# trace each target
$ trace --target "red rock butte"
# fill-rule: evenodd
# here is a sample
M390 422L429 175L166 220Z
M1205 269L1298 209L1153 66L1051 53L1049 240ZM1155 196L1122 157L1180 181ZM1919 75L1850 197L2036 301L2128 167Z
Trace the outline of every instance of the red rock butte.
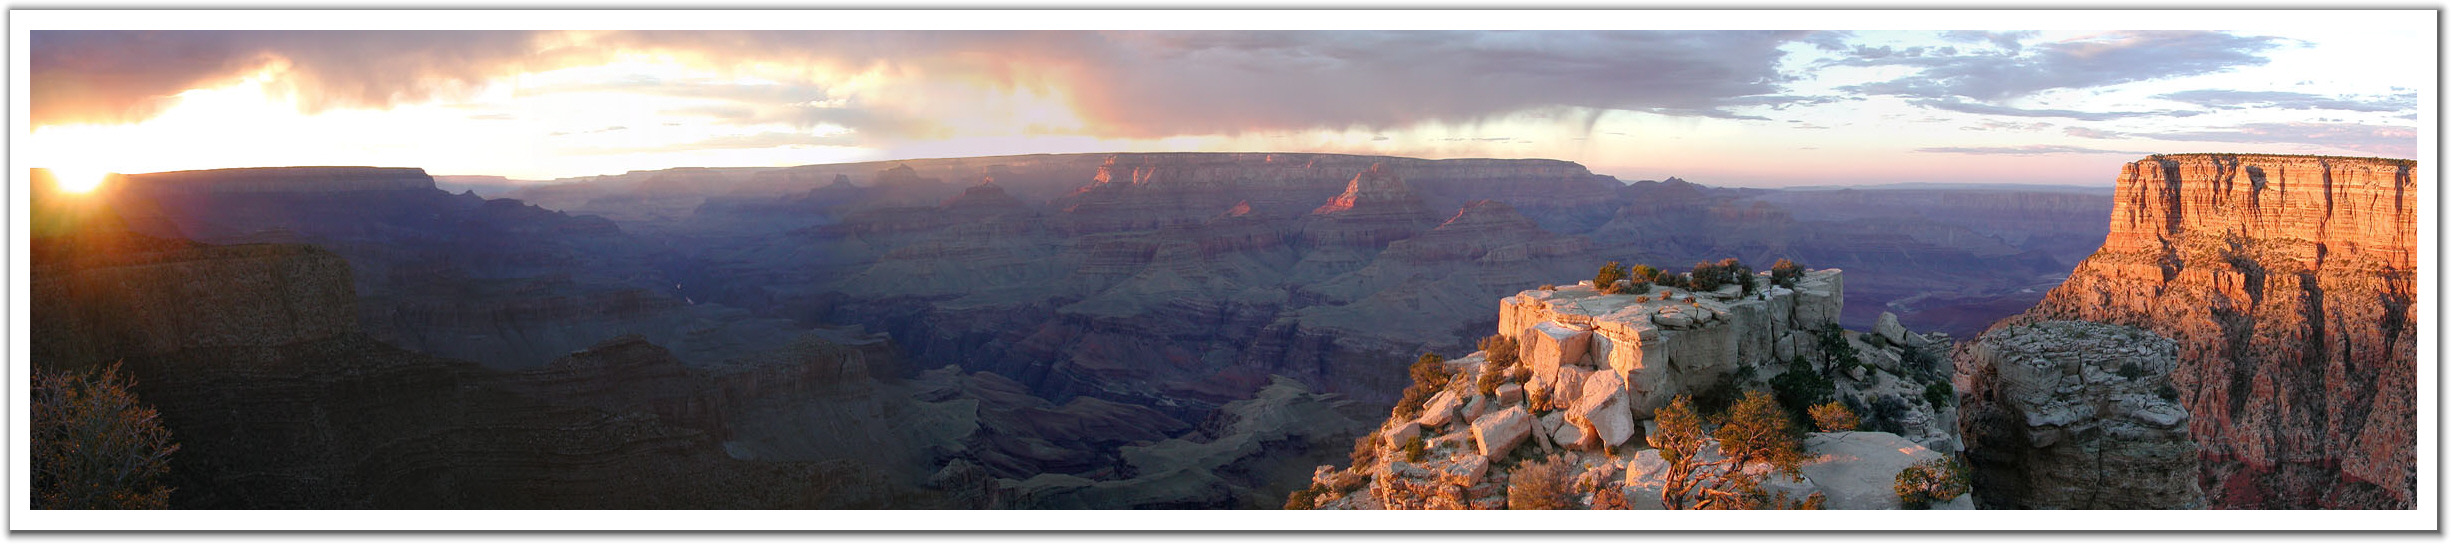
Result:
M2412 160L2285 155L2182 154L2159 155L2125 165L2118 181L2110 232L2104 251L2138 251L2163 248L2162 241L2188 233L2215 234L2238 232L2261 240L2290 240L2302 261L2311 264L2331 253L2367 255L2394 269L2414 268L2416 233L2416 164Z
M2416 163L2407 160L2305 156L2203 154L2155 156L2129 164L2121 174L2106 242L2033 310L1995 325L1995 330L2038 319L2073 319L2139 327L2170 338L2179 343L2179 367L2171 376L2192 418L2189 431L2203 446L2203 488L2213 508L2409 508L2415 503L2415 277Z

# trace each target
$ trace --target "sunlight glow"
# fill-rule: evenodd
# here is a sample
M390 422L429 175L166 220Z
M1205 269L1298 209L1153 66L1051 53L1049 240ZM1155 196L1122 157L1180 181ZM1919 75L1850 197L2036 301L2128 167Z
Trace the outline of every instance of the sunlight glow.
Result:
M48 168L54 179L55 188L65 193L88 193L101 186L110 173L99 169L71 168Z

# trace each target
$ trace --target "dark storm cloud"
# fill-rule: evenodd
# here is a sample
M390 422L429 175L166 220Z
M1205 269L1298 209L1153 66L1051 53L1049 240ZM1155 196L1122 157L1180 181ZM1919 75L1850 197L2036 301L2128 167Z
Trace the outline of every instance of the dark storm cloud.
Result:
M2033 155L2056 154L2127 154L2131 155L2146 154L2142 152L2098 149L2063 145L2028 145L2008 147L1936 147L1918 148L1916 152L1987 155Z
M525 68L569 62L580 52L537 46L534 33L511 31L81 31L40 30L29 33L31 123L37 126L70 123L108 123L138 121L156 113L164 100L182 91L232 82L276 61L286 61L293 72L281 89L293 94L303 110L318 111L335 107L383 106L402 101L422 100Z
M2155 98L2214 108L2237 109L2333 110L2363 112L2395 112L2415 109L2416 93L2402 93L2374 99L2362 99L2324 96L2305 93L2274 91L2195 90L2156 95Z
M1739 99L1775 94L1783 78L1774 68L1792 34L1765 32L1294 32L1121 33L1104 35L1103 62L1092 64L1092 79L1072 88L1090 94L1075 102L1092 121L1142 136L1354 125L1385 127L1424 121L1475 122L1530 108L1563 107L1648 111L1670 115L1741 117L1722 108L1740 105Z
M629 31L604 33L183 31L155 32L39 31L33 40L36 125L144 119L161 99L183 90L231 81L278 59L292 64L287 84L308 111L340 106L371 107L431 99L497 76L599 61L623 51L661 53L712 68L770 62L878 75L885 80L870 103L816 105L828 88L716 89L661 82L625 82L648 92L703 93L748 107L748 118L838 123L865 131L927 136L940 130L925 120L937 106L973 104L977 98L945 89L956 84L995 90L1057 91L1099 136L1143 137L1325 127L1392 127L1427 121L1474 124L1533 108L1622 109L1676 115L1745 118L1727 107L1778 106L1780 45L1829 33L1700 31L1364 32L1011 32Z
M1950 56L1856 55L1830 62L1837 65L1864 66L1920 66L1918 74L1851 88L1859 92L1923 98L1961 98L1994 101L2016 98L2047 90L2092 88L2139 81L2208 74L2239 67L2261 65L2268 62L2260 53L2283 44L2280 38L2239 36L2207 31L2133 31L2107 33L2085 39L2032 45L2004 54L1987 53Z

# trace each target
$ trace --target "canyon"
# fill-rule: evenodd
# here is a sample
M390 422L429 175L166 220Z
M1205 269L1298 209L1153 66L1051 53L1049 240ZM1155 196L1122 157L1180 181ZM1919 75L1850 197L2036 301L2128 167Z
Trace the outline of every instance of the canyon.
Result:
M2100 247L2030 311L2002 321L1993 331L2044 321L2081 320L2142 329L2176 343L2175 364L2167 374L2172 397L2186 412L2186 433L2200 446L2198 486L2209 508L2413 508L2416 488L2416 272L2417 164L2406 160L2309 156L2197 154L2155 156L2126 165L2120 174L2108 232ZM1989 365L1961 352L1958 365L1969 372ZM1969 427L1968 435L1996 431Z
M294 390L260 391L302 413L384 411L436 401L464 407L441 423L479 425L513 412L649 420L671 448L634 450L708 471L802 470L845 488L822 504L933 504L972 507L1273 507L1380 420L1406 382L1401 367L1420 353L1463 354L1506 317L1493 304L1539 286L1586 278L1600 261L1679 265L1734 256L1759 266L1780 258L1848 270L1847 296L1811 307L1849 329L1940 330L1907 338L1847 332L1879 376L1908 373L1905 353L1967 337L2040 298L2082 255L2067 240L2101 237L2111 195L2078 189L1878 187L1784 191L1708 187L1677 179L1624 183L1564 161L1235 153L990 156L778 168L687 168L521 185L461 178L455 194L413 168L246 169L125 176L105 200L128 237L72 243L160 245L145 251L287 255L230 271L194 272L221 281L195 314L240 313L274 299L305 310L223 322L159 322L167 303L38 294L62 316L95 311L74 334L38 335L39 350L77 367L125 357L144 385L225 383L205 373L216 357L269 362L307 382L372 379L350 365L323 372L281 353L367 353L372 366L450 376L464 388L403 388L407 400L372 407ZM1897 439L1943 453L1956 447L1945 413L1917 408L1890 413ZM174 420L203 434L228 433L245 421ZM1805 342L1744 337L1749 357ZM59 278L116 277L134 267L87 267ZM555 494L536 505L607 506L603 500ZM215 326L271 336L212 342ZM371 506L358 489L315 504ZM338 439L337 453L385 442L364 436ZM187 272L116 282L177 284ZM1884 394L1921 407L1897 380ZM212 465L231 472L251 462L238 455ZM500 482L518 471L475 462ZM499 401L439 401L468 393Z

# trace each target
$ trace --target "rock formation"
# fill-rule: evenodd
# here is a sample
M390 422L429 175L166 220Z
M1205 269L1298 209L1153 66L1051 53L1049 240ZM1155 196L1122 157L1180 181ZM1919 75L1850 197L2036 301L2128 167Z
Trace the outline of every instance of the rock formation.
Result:
M2405 160L2300 156L2206 154L2156 156L2129 164L2121 173L2109 232L2101 248L2025 316L2014 320L2082 320L2140 327L2178 342L2179 367L2171 376L2203 454L2202 487L2213 508L2407 508L2415 504L2415 278L2416 164Z
M1436 224L1436 214L1423 205L1422 200L1385 163L1377 163L1354 177L1343 192L1310 212L1303 226L1303 240L1317 247L1334 247L1365 251L1375 251L1394 241L1409 238Z
M326 193L415 191L434 188L434 181L420 168L331 167L275 167L165 172L125 176L128 183L148 191L175 193L244 194L251 193Z
M2170 373L2178 367L2176 342L2133 327L2076 321L2046 321L1993 329L1963 347L1965 394L1961 416L1976 488L1981 490L1985 509L2190 509L2203 507L2204 494L2198 483L2198 444L2189 437L2189 415L2170 384Z
M1762 374L1775 369L1835 376L1833 396L1861 405L1896 406L1897 412L1866 417L1896 430L1817 435L1804 443L1809 456L1804 479L1774 478L1766 484L1796 500L1820 492L1839 508L1899 508L1890 480L1907 465L1956 453L1955 403L1923 401L1927 387L1945 387L1935 342L1897 327L1872 335L1834 329L1843 296L1840 270L1810 270L1790 288L1771 284L1767 273L1749 278L1761 291L1750 296L1737 284L1711 293L1660 287L1634 294L1603 294L1585 285L1526 291L1500 301L1499 333L1514 340L1512 359L1524 367L1522 384L1503 377L1495 388L1481 389L1484 374L1518 370L1494 367L1493 354L1479 351L1444 363L1454 375L1410 417L1403 406L1357 447L1358 466L1317 469L1309 493L1315 507L1339 509L1503 508L1509 481L1524 461L1557 454L1570 467L1580 505L1616 503L1659 509L1661 459L1646 441L1654 412L1674 399L1770 387ZM1961 497L1942 507L1971 508L1971 498Z
M130 191L125 222L139 231L218 244L312 244L344 258L355 277L357 324L372 339L414 351L525 373L633 332L714 386L728 453L764 459L872 459L803 438L825 432L926 446L882 461L928 463L956 484L992 483L1038 469L1101 482L1129 476L1118 442L1031 441L1062 428L1015 421L1015 436L967 443L959 395L908 406L866 399L940 387L921 380L897 385L822 387L845 368L780 363L849 357L828 327L855 324L890 337L897 356L868 355L868 371L881 383L914 377L874 362L909 356L915 369L960 364L959 382L1005 380L1026 394L991 409L1063 408L1086 397L1084 417L1143 407L1176 424L1130 415L1116 425L1172 439L1287 376L1313 391L1384 407L1404 385L1387 367L1425 351L1459 353L1494 325L1488 302L1616 260L1662 265L1736 254L1759 266L1806 244L1783 241L1804 233L1842 249L1800 259L1813 264L1856 263L1860 286L1882 286L1899 255L1941 271L1915 278L1917 291L1981 297L2043 269L2004 250L1998 237L1906 218L1814 222L1781 219L1808 204L1751 202L1765 192L1651 182L1691 190L1692 200L1665 199L1562 160L1435 159L1314 154L1158 153L984 157L767 168L688 168L552 181L507 191L515 200L445 193L386 169L327 169L329 184L263 184L246 171L182 174L244 191ZM1932 423L1902 379L1844 400L1891 406L1896 430ZM814 413L794 406L922 412L899 429L807 421ZM1883 336L1850 333L1842 340L1894 374L1906 351ZM1886 300L1850 295L1833 315L1868 328ZM661 366L624 364L603 369L624 376L662 376ZM1925 329L1916 309L1896 308L1904 326ZM1401 240L1379 235L1382 224L1410 224ZM994 398L1007 387L956 387ZM938 180L993 180L970 188ZM1022 455L1041 445L1067 451ZM626 406L653 412L663 401Z
M724 432L706 401L660 349L621 340L518 376L407 351L373 340L356 328L347 262L312 247L272 245L212 246L154 240L139 233L115 232L68 238L38 238L31 288L35 298L32 354L39 369L81 369L121 361L141 400L155 407L180 448L171 464L172 506L180 508L780 508L941 507L950 503L864 466L840 462L747 463L726 457L717 442Z

